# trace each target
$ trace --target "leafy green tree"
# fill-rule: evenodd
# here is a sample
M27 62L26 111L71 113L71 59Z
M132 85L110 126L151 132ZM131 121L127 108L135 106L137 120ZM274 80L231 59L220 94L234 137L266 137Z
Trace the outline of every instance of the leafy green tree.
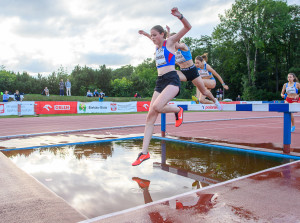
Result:
M133 88L131 90L131 94L132 96L135 92L139 92L139 94L143 97L151 97L154 91L154 89L157 77L157 71L155 63L155 61L149 58L145 60L135 68L133 73L130 79L131 80L133 84Z
M11 91L11 92L15 90L15 86L14 85L16 80L16 76L13 72L7 71L6 71L4 66L1 66L0 71L0 91L3 92L7 90L7 91Z
M126 77L128 80L132 74L134 70L134 67L131 65L126 65L119 68L118 68L112 71L112 79L113 79L119 78Z
M121 79L119 79L111 80L111 84L112 88L111 92L112 96L124 97L128 97L133 96L133 82L129 80L124 77Z
M95 70L95 76L96 80L93 82L97 84L97 89L100 90L101 90L107 94L105 95L109 95L111 90L112 71L112 69L108 68L104 65L103 65L98 68L100 69Z

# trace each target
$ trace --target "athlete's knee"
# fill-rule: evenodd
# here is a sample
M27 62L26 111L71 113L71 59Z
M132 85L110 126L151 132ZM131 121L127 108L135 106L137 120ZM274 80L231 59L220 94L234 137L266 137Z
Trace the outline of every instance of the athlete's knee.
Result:
M153 112L157 113L161 113L162 111L162 107L157 104L153 104L152 107Z

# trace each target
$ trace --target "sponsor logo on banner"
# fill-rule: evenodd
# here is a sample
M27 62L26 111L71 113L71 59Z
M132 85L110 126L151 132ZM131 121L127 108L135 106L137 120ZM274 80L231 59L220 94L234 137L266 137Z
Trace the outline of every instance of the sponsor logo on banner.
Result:
M150 101L138 101L136 105L137 109L138 112L142 112L149 111L150 105Z
M79 105L79 110L85 112L86 110L86 105L81 103Z
M55 105L54 108L54 110L61 111L66 111L70 110L70 105Z
M148 104L144 104L143 106L145 110L149 110L149 106L150 107Z
M217 106L213 105L206 105L205 108L205 110L216 110L217 108Z
M50 111L51 108L52 110L52 106L47 104L47 106L46 104L43 108L49 111Z
M0 104L0 113L4 113L5 112L4 105L5 104Z
M117 109L117 104L116 103L112 103L110 104L111 110L112 111L116 111Z

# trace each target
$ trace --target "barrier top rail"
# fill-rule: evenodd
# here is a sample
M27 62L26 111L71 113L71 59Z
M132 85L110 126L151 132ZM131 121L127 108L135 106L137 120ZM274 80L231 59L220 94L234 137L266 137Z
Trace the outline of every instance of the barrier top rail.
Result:
M272 103L265 103L261 104L223 104L223 111L251 111L274 112L283 112L284 114L283 119L284 117L283 130L283 152L288 154L290 153L291 135L291 113L300 112L300 103L295 103L291 104L285 103L286 104ZM181 106L184 110L191 111L200 111L217 110L215 105L199 104L195 104L181 105L178 102L177 106ZM163 138L165 136L166 128L166 118L164 112L161 115L161 134Z
M223 107L223 111L253 111L274 112L300 112L300 103L295 103L291 104L285 103L287 104L269 103L271 104L265 103L261 104L222 104ZM200 104L192 104L186 106L186 110L191 111L199 111L204 110L205 106L207 106L208 105ZM211 107L217 107L212 104ZM179 104L178 102L178 106L180 106Z

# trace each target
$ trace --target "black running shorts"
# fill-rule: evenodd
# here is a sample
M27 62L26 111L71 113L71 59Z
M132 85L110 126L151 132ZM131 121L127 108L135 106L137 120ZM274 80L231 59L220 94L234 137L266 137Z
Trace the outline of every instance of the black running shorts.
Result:
M195 64L190 67L186 68L182 68L181 71L185 76L187 79L187 81L192 81L198 77L200 76L196 67Z
M179 86L179 91L177 95L175 96L178 96L179 95L181 83L179 77L177 73L177 71L172 71L160 76L158 76L156 83L155 89L154 90L160 93L169 85Z

